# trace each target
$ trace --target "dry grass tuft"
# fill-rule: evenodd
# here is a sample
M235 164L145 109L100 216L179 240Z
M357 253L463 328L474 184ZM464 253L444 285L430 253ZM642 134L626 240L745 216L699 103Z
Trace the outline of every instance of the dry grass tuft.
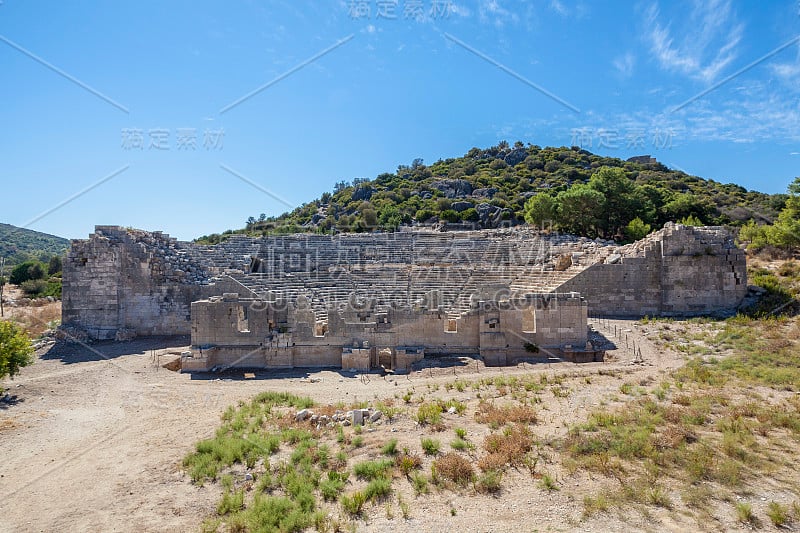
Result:
M478 422L490 425L492 427L500 427L509 423L523 423L532 424L536 423L538 419L536 410L533 407L525 405L509 405L498 407L492 403L481 401L478 407L475 415Z
M26 306L10 307L6 306L4 319L11 320L19 324L31 338L37 338L60 323L61 317L61 302L48 302L43 299L39 299Z
M489 453L478 461L479 468L483 471L498 470L503 468L507 465L515 466L524 463L526 454L533 448L534 442L530 430L521 424L506 429L503 433L492 433L484 439L483 447Z
M475 473L471 462L462 456L453 452L449 452L433 462L432 469L432 474L435 479L442 479L453 482L460 485L465 485L473 480Z

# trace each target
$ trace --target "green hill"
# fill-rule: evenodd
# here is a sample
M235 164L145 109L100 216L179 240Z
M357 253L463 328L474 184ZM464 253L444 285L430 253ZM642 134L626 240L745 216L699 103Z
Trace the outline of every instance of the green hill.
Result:
M6 266L13 265L29 260L47 261L54 255L64 255L70 244L70 240L55 236L6 224L0 223L0 257L5 257Z
M597 195L574 194L560 202L573 208L578 205L586 209L589 215L603 218L603 211L626 210L617 217L623 225L637 217L655 230L669 220L688 220L706 224L739 226L752 219L760 223L772 222L784 206L787 195L770 195L749 190L734 184L724 184L671 169L646 155L626 160L600 156L576 147L547 147L502 143L486 149L473 148L462 157L440 160L428 166L419 158L410 165L400 165L395 173L383 173L372 179L357 178L350 182L341 181L318 199L277 217L249 217L244 228L198 238L200 242L218 242L234 232L258 235L301 232L353 232L378 230L391 231L401 225L434 224L440 221L469 224L474 227L489 228L525 223L525 201L541 192L559 199L559 193L576 192L601 168L610 167L627 182L622 184L630 197L624 205L618 202L597 203ZM580 232L608 237L619 236L621 226L607 227L589 224ZM596 203L580 203L588 199Z

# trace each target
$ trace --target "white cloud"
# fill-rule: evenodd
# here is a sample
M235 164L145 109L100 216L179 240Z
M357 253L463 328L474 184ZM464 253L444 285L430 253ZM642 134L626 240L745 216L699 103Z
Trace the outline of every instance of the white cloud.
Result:
M619 72L623 77L628 77L632 74L635 64L635 56L631 52L627 52L621 56L619 56L613 60L612 64Z
M468 17L471 15L471 11L467 7L462 4L458 4L452 1L449 5L449 10L450 14L456 15L462 17Z
M772 64L770 67L774 75L782 81L786 82L793 88L798 89L800 84L800 42L796 45L797 51L794 61L783 63Z
M564 4L559 0L551 0L550 4L550 8L558 14L562 16L568 15L568 11Z
M479 7L479 17L481 22L488 22L493 24L498 28L502 27L508 22L516 23L518 20L518 15L514 12L504 8L498 0L481 0Z
M743 26L738 20L729 0L692 0L692 9L687 19L678 21L679 30L675 30L670 23L663 25L661 21L661 14L657 4L653 4L645 11L645 39L659 64L664 68L709 83L715 81L723 70L737 57L737 47L742 38Z

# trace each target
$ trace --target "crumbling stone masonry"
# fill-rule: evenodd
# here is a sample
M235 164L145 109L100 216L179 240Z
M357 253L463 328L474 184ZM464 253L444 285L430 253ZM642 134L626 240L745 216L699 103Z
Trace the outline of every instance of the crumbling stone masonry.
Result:
M98 226L89 240L74 240L63 267L62 324L67 328L83 329L89 338L125 340L138 335L169 335L190 334L190 306L192 301L211 295L222 288L210 286L208 270L193 259L189 245L180 243L161 232L148 232L111 226Z
M405 368L425 355L448 354L481 355L489 364L506 364L539 350L577 360L593 359L596 355L586 343L586 313L622 316L718 314L734 312L746 293L745 256L723 228L694 228L670 224L633 245L619 246L612 242L537 232L524 227L496 230L441 232L420 230L381 234L301 235L255 238L236 235L214 247L176 241L166 234L99 225L88 240L75 240L64 265L63 328L98 339L124 339L139 335L191 334L193 349L183 368L205 370L218 366L341 366L345 368Z
M620 248L559 286L558 291L578 291L589 301L590 312L597 315L626 317L665 316L729 315L735 312L747 292L745 252L735 245L728 231L719 227L692 227L668 223L664 228L635 243Z
M182 360L184 370L208 370L213 368L244 367L280 368L329 366L365 370L382 367L386 369L407 370L426 355L447 354L478 355L490 366L505 365L521 359L536 357L538 352L574 359L587 358L591 361L596 355L587 338L587 304L577 293L569 294L528 295L499 301L473 297L470 310L456 319L449 318L444 310L421 303L413 308L393 307L379 311L373 298L358 306L345 304L328 312L327 328L318 329L314 313L307 298L301 295L295 303L278 300L268 302L257 299L243 299L234 293L192 303L192 356Z

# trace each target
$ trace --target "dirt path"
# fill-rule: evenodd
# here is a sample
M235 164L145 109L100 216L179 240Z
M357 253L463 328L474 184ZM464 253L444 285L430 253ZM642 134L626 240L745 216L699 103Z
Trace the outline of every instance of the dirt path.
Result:
M221 379L205 379L172 372L155 366L151 350L178 353L186 339L174 339L165 347L164 340L140 339L127 343L94 345L94 352L72 348L51 348L32 366L24 369L18 379L1 383L16 402L0 404L0 434L4 457L0 464L0 531L195 531L219 498L218 488L193 486L179 468L181 459L198 440L212 434L225 407L265 390L290 390L326 404L392 397L412 388L418 391L459 378L472 380L488 376L535 373L591 375L591 384L573 385L573 393L565 398L555 398L547 407L541 431L563 432L568 424L580 419L602 398L618 391L622 378L597 371L619 370L627 380L653 380L682 363L679 356L661 353L646 339L645 327L630 321L591 322L620 347L610 353L614 362L585 364L557 363L486 369L479 364L429 369L412 374L385 379L373 376L367 382L349 374L326 370L313 372L313 383L304 372L257 373L257 379L242 379L242 373L232 373ZM519 495L492 503L492 509L465 509L458 520L466 531L491 530L486 511L507 517L498 524L513 524L521 519L515 510L529 506L531 498L523 489ZM453 521L423 523L418 519L404 522L389 522L387 530L451 528ZM560 505L542 514L543 525L568 530ZM643 364L633 365L633 350L625 347L624 334L642 350ZM383 529L379 519L366 528Z

